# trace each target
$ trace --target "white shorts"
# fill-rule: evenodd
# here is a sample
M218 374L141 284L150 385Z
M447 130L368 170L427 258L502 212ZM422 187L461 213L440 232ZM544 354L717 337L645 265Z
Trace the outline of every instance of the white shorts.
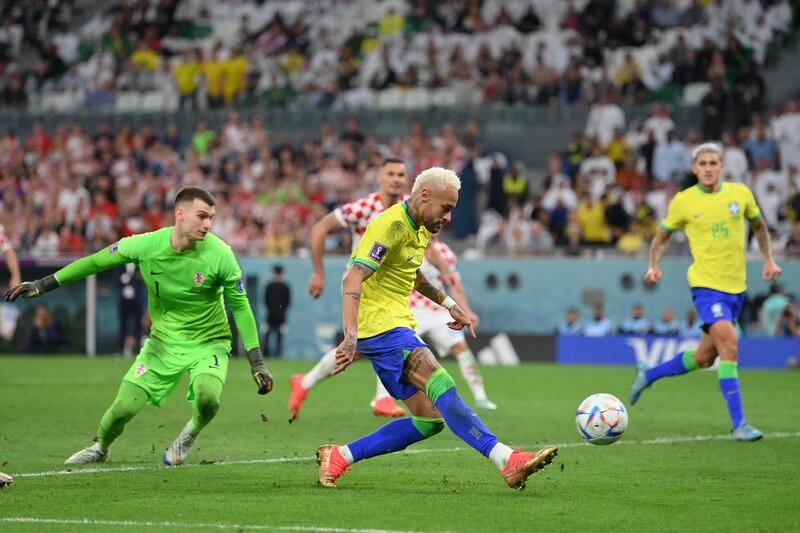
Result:
M440 357L447 357L450 353L450 349L456 344L460 342L465 342L465 337L463 331L459 330L453 330L448 327L447 323L452 321L452 318L448 312L411 308L417 323L417 333L425 338L428 343Z

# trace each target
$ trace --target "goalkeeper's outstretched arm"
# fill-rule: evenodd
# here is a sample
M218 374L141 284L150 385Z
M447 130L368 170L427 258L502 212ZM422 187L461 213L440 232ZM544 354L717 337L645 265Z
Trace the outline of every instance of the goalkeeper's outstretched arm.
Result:
M34 281L21 283L7 290L3 296L5 301L12 302L21 296L28 298L38 297L47 292L54 290L62 285L68 284L106 270L112 267L136 261L118 250L118 242L100 251L72 262L55 273Z

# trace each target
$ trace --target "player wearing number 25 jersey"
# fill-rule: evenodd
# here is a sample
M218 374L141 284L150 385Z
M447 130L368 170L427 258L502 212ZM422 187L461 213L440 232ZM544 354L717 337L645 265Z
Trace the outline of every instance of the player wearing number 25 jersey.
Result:
M738 377L738 339L734 325L741 311L746 289L745 225L748 221L755 234L764 258L763 278L769 281L777 279L781 271L773 259L768 231L760 216L760 211L751 191L744 185L720 181L723 169L720 147L712 143L703 143L694 150L692 169L698 179L697 185L677 194L670 203L668 213L651 245L649 269L645 275L646 283L657 283L661 277L659 261L667 240L674 230L683 229L689 241L693 262L688 271L688 280L694 304L703 323L704 334L697 348L684 351L675 358L650 369L640 366L630 393L631 404L637 403L642 392L658 379L687 373L698 368L711 366L719 356L720 361L718 375L719 385L727 404L732 424L732 437L740 441L759 440L764 434L748 423L744 415Z

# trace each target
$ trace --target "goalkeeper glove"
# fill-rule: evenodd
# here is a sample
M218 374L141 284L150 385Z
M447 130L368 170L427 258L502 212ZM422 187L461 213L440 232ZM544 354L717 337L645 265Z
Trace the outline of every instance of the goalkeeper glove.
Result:
M9 289L4 292L3 297L6 302L13 302L21 295L27 298L37 297L45 293L53 290L59 287L59 283L54 275L49 275L45 277L31 282L24 282Z
M251 368L251 373L258 386L258 394L264 395L268 393L272 390L273 380L271 375L265 366L260 347L250 349L246 352Z

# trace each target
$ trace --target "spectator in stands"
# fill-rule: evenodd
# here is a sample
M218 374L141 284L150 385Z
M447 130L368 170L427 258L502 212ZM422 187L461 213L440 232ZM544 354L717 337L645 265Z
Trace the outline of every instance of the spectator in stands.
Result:
M549 255L553 252L554 246L554 241L552 236L547 230L544 224L538 220L534 220L531 224L530 230L531 234L530 238L529 249L532 254L538 256L545 255Z
M674 66L666 53L660 53L655 60L650 62L643 74L642 79L643 87L653 94L659 94L672 81L674 74ZM642 100L644 96L642 93L638 101Z
M783 219L782 206L788 195L788 183L785 176L774 170L769 159L761 156L756 162L756 168L753 173L752 184L752 189L762 211L762 216L769 228L776 228Z
M702 321L698 319L697 313L693 306L686 310L685 318L681 323L680 336L693 338L694 337L700 338L703 332L702 325L703 325Z
M702 98L703 120L702 130L704 139L710 139L714 140L719 139L723 136L722 132L727 120L727 101L728 97L721 80L714 80L710 91Z
M635 192L642 191L645 185L646 179L644 175L638 168L640 158L635 155L629 155L626 159L621 169L619 169L616 175L616 183L624 188L627 192Z
M659 28L671 28L680 25L682 16L681 13L671 0L658 0L653 7L650 13L650 18L653 24Z
M578 222L583 242L596 245L609 243L611 239L611 234L606 220L605 207L601 200L594 200L590 194L584 189L579 195L579 202L573 218Z
M776 335L776 326L780 320L784 310L790 302L790 298L785 294L784 287L778 283L773 283L770 287L769 294L762 304L761 311L761 320L763 324L763 328L767 335Z
M567 335L574 336L583 334L583 329L579 319L579 313L578 309L574 307L570 307L567 311L566 318L557 328L557 334L562 335Z
M626 199L626 194L623 188L616 187L612 189L602 198L605 205L605 216L608 227L611 233L611 241L615 243L628 229L631 217L625 205Z
M645 335L649 333L651 329L650 321L645 316L643 305L639 303L637 303L633 306L631 316L622 322L619 328L620 333L635 335Z
M662 313L661 319L655 322L652 327L652 333L658 335L668 335L673 336L679 334L681 329L681 323L676 319L674 311L669 307L665 307Z
M524 204L527 199L529 184L523 170L523 164L520 162L516 162L507 171L503 178L503 189L506 199L510 206L520 206Z
M775 325L774 334L777 337L781 337L800 338L800 317L795 302L790 301L783 310L778 321Z
M668 133L675 130L675 125L669 114L668 108L664 102L656 101L651 106L651 115L644 121L644 129L646 133L653 132L656 142L668 141Z
M179 109L196 110L198 106L197 98L201 73L201 67L197 60L194 52L186 50L182 55L180 60L174 63L173 70L173 76L175 84L179 97Z
M532 229L531 231L532 222L528 214L520 207L516 206L511 208L509 216L503 230L503 236L505 248L509 254L516 255L523 255L530 251Z
M779 112L772 120L771 127L775 140L778 144L782 169L787 170L791 167L800 168L800 102L796 100L790 100Z
M614 135L616 129L625 130L625 117L623 111L615 102L616 95L613 91L601 97L599 101L592 106L587 121L585 132L586 137L590 140L596 140L600 146L605 146L610 142Z
M754 135L744 143L744 148L754 166L762 159L765 159L769 168L776 168L778 161L778 146L774 139L768 136L766 128L762 121L755 128Z
M747 183L749 167L747 156L744 150L737 145L735 135L729 131L722 133L723 151L723 176L725 180L740 183Z
M201 157L201 159L208 155L216 142L217 136L215 132L209 129L205 120L199 120L194 134L191 141L192 147L197 154Z
M789 257L797 258L800 257L800 220L795 220L792 225L792 232L785 246L785 254Z
M750 62L746 62L743 68L743 72L736 80L733 87L733 94L735 123L737 127L745 125L749 120L752 113L762 110L765 86L765 82L763 78L757 71L754 65ZM734 57L736 50L728 49L728 54Z
M578 177L578 183L587 185L592 197L596 200L601 198L605 193L608 187L614 184L616 173L616 168L614 164L606 155L604 151L599 144L595 144L591 149L591 157L584 160L581 164Z
M645 231L638 219L632 218L629 223L627 230L619 238L616 244L617 250L623 253L631 255L639 255L645 253L647 244L649 241L645 236Z
M563 163L563 169L560 164L557 168L553 163L554 157L558 154L551 154L548 162L548 166L551 176L562 171L566 173L570 178L574 178L578 173L582 163L589 153L589 144L580 131L575 131L569 144L566 150L566 159ZM559 155L559 164L561 162Z
M653 157L653 177L663 183L679 183L690 169L690 159L685 146L677 137L674 130L669 130L667 134L665 142L657 142Z
M614 136L605 149L606 157L613 162L617 170L621 169L631 150L631 146L629 145L624 137L624 133L620 128L614 131Z
M593 306L592 317L584 326L584 335L590 337L599 337L611 335L615 334L615 327L612 321L604 317L604 309L602 303L598 303Z
M631 101L639 101L643 95L642 91L644 87L642 80L642 72L632 53L629 52L625 54L623 61L617 68L613 76L615 85L619 87L621 96Z
M44 304L38 304L35 308L34 314L29 331L22 347L22 350L27 353L40 353L45 354L57 351L63 339L63 333L61 323L56 319L54 319L48 307Z

